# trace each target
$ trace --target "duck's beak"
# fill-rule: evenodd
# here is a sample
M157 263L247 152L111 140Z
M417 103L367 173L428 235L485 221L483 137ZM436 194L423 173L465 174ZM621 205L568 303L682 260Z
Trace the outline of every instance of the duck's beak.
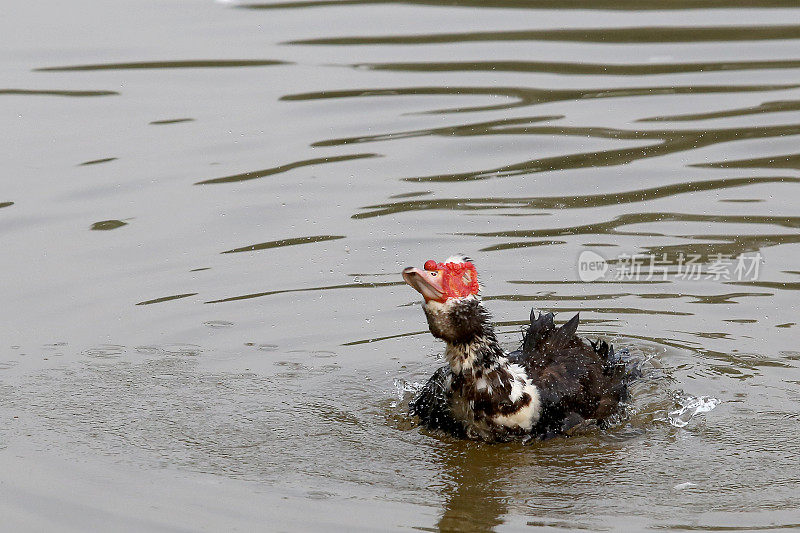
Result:
M431 272L412 267L408 267L403 270L402 275L405 282L420 293L424 298L426 302L433 300L438 301L443 301L444 293L442 283L443 277L440 272L436 271Z

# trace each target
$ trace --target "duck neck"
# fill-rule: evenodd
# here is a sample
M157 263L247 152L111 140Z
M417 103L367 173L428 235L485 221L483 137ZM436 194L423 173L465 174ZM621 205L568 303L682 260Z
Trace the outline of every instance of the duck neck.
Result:
M443 303L433 301L424 303L423 307L432 334L447 343L445 356L454 374L470 373L469 369L482 370L493 368L501 364L504 357L504 353L496 338L490 315L477 295L469 297L449 300Z
M490 324L482 332L469 339L459 342L447 342L445 357L453 373L457 375L480 373L493 369L501 365L506 357L496 338L493 328Z

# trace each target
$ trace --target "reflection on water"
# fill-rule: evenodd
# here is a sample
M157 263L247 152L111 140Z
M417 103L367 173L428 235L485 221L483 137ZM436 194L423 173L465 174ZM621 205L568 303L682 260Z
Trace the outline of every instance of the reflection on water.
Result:
M766 113L776 113L783 112L800 111L800 101L769 101L753 107L740 108L708 113L687 114L683 115L662 116L640 119L639 122L646 122L663 121L667 122L696 121L761 114Z
M91 165L104 163L113 161L117 159L116 157L111 157L107 158L104 158L87 161L84 162L79 164L79 166L87 166Z
M191 118L179 118L177 119L168 119L152 121L148 124L155 125L164 125L181 123L186 122L191 122L196 120Z
M800 156L800 11L796 0L307 0L287 2L98 3L17 5L14 17L0 17L0 32L8 41L0 103L7 125L0 133L6 152L0 219L4 280L0 340L0 448L52 472L33 450L103 467L103 477L134 487L153 486L157 471L207 474L208 511L232 529L290 516L287 529L352 529L381 515L384 529L459 530L585 529L594 530L790 528L797 522L799 364L797 334ZM648 360L646 376L633 386L629 415L611 430L526 445L465 443L419 429L404 413L409 394L442 363L416 298L398 276L403 267L461 252L473 257L502 342L514 349L532 307L556 312L559 324L580 310L582 336L611 340ZM595 253L616 268L626 253L662 257L670 273L685 253L707 266L722 256L760 255L755 279L678 278L578 280L581 252ZM145 490L123 497L110 490L74 516L75 530L96 529L99 507L142 509L144 523L160 504ZM15 525L47 512L63 516L48 494L14 484L0 510ZM254 505L244 512L228 483L247 482L247 493L306 505ZM320 507L327 500L336 520L295 510ZM74 498L97 494L75 475ZM42 503L34 513L22 504L31 493ZM180 499L175 516L198 505ZM165 483L177 495L185 485Z
M366 37L354 37L322 38L293 41L289 44L322 45L376 45L399 44L438 44L495 41L562 41L616 43L643 43L725 41L746 41L792 39L800 38L800 25L771 26L721 26L699 27L650 26L630 28L594 28L539 30L498 31L480 32L421 34Z
M767 168L800 169L800 154L793 154L789 155L783 155L741 160L717 162L695 165L698 166L716 168Z
M719 190L765 183L800 183L800 177L751 177L689 182L651 188L602 194L547 197L516 198L512 197L484 198L455 198L435 200L415 200L371 205L363 208L372 210L353 215L353 218L368 218L376 216L396 214L406 212L432 209L441 210L476 210L495 211L499 209L569 209L605 206L640 202L694 192ZM575 234L568 230L567 234ZM554 234L566 234L563 232Z
M282 61L270 60L182 60L180 61L147 61L123 63L110 63L36 68L35 71L46 72L91 71L114 70L149 69L207 68L242 67L249 67L270 66L286 64Z
M343 161L347 161L366 158L379 157L379 154L369 153L357 154L338 156L318 158L295 162L267 169L247 172L229 176L205 180L195 183L198 185L239 182L255 179L278 174L299 168Z
M504 494L500 487L504 478L503 471L508 469L509 453L488 453L481 447L470 444L448 443L444 448L437 450L447 479L444 491L445 502L442 515L437 525L440 531L491 531L503 522L502 517L508 512Z
M90 229L98 231L106 231L116 229L127 225L127 222L119 220L106 220L93 223Z
M436 96L440 95L469 96L506 97L509 101L505 103L480 106L464 107L427 111L431 114L462 113L484 111L509 110L515 108L572 100L642 97L664 95L694 95L726 93L781 91L796 88L798 84L783 84L785 85L674 86L636 87L593 89L549 89L518 87L468 87L464 86L442 87L420 87L364 88L348 90L301 93L285 95L281 99L287 101L323 100L344 98L390 96Z
M166 296L150 300L140 302L135 305L147 305L165 302L197 295L197 293L187 293L185 294L181 294Z
M345 236L332 235L321 235L317 236L311 236L289 239L285 239L250 245L221 252L222 254L245 252L261 250L286 246L290 246L302 244L322 242L327 241L341 239L345 238Z
M795 60L785 61L768 61L720 62L714 63L680 63L620 64L564 63L531 61L509 61L390 63L356 64L353 68L367 68L372 70L424 72L494 71L588 75L625 76L637 76L734 70L738 71L787 68L792 69L800 67L800 61Z
M101 90L44 90L22 89L0 89L0 95L35 95L54 96L77 97L87 97L102 96L119 95L120 93L115 91Z

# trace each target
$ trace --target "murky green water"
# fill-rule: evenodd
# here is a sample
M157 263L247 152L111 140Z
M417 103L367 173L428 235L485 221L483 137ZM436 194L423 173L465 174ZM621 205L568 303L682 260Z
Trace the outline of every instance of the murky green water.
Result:
M431 530L767 530L800 527L800 358L796 303L800 279L800 6L793 0L536 1L317 0L240 5L207 1L101 1L17 2L0 16L0 145L3 149L0 227L3 278L0 317L0 512L14 530ZM459 442L418 430L404 415L403 401L438 365L442 347L429 336L415 292L400 283L401 268L460 252L472 256L481 274L485 297L510 348L532 306L563 314L581 310L583 335L601 335L649 359L647 377L636 385L630 421L608 432L521 446ZM579 257L597 253L610 269L595 282L580 282ZM626 256L655 257L662 271L625 272ZM715 409L692 417L690 402L720 400ZM738 259L756 258L758 272L733 272ZM688 275L681 254L701 266L702 275ZM712 274L722 258L729 258L727 277Z

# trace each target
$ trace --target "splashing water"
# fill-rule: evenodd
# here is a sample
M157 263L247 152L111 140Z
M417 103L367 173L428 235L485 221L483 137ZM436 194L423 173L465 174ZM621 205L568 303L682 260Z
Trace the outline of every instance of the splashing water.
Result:
M402 379L394 378L393 383L398 401L393 401L390 406L393 408L397 406L400 400L401 402L407 393L416 393L422 386L422 384L418 382L412 382Z
M688 425L689 421L697 415L711 411L721 402L720 400L709 396L702 396L696 397L687 395L678 399L679 408L669 412L667 420L672 426L680 428Z

